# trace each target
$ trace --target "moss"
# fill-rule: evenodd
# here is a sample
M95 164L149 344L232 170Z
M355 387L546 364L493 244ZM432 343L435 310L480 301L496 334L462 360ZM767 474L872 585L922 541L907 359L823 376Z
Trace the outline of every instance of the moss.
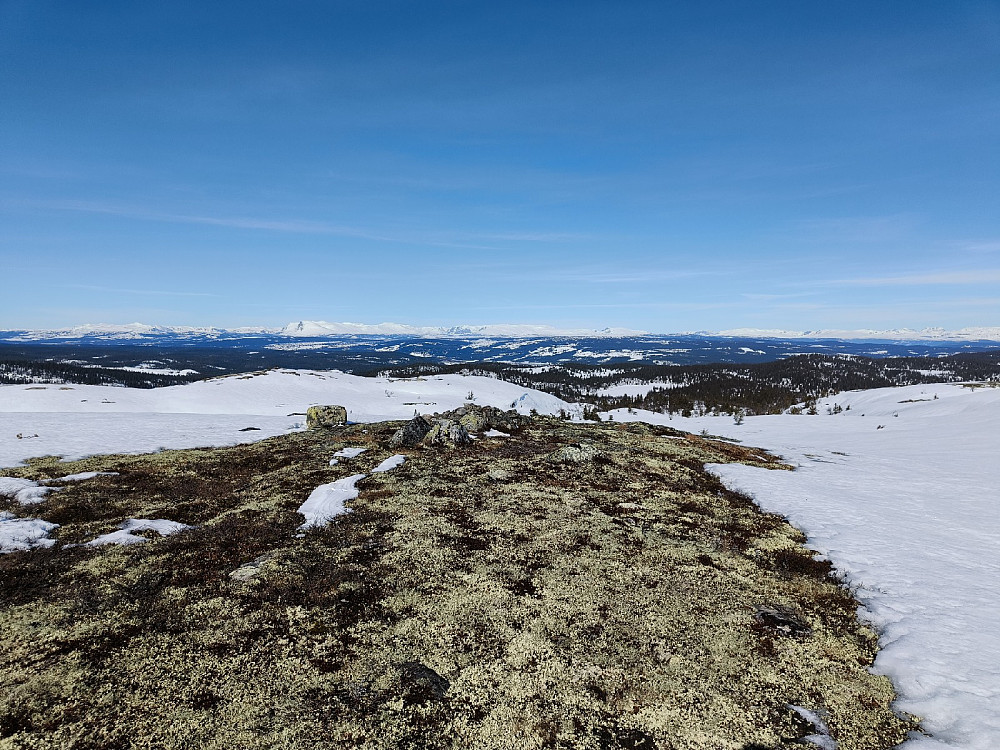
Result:
M761 452L647 426L581 425L540 417L515 436L446 450L415 448L401 468L361 480L351 514L299 536L297 507L315 486L348 474L367 473L389 453L388 441L401 423L311 431L232 448L93 458L67 465L41 459L17 472L39 479L80 471L117 471L120 475L76 483L32 509L45 519L60 518L59 540L76 543L110 530L127 517L165 517L196 528L135 547L45 550L0 556L0 747L413 748L791 748L807 732L787 704L823 709L843 750L879 750L900 743L909 727L891 713L892 685L870 672L877 639L854 615L858 603L802 545L800 532L723 487L701 465L730 459L783 469ZM756 615L760 607L792 610L807 627L793 637ZM370 448L347 466L328 466L331 453L348 444ZM593 446L586 460L555 464L546 457L579 445ZM239 579L229 574L254 560L254 575Z

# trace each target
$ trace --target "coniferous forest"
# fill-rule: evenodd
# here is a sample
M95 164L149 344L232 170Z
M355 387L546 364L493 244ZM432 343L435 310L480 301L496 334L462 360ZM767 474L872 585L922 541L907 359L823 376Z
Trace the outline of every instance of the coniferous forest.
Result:
M140 388L153 388L174 385L201 379L200 375L172 375L112 368L78 365L52 361L34 361L0 360L0 384L28 384L32 383L104 385Z
M781 412L800 404L809 404L819 398L843 391L907 385L971 381L995 381L1000 379L1000 352L979 352L940 357L871 358L856 356L810 354L785 358L776 361L742 365L722 364L688 365L626 364L609 367L573 365L536 368L496 363L441 366L429 365L380 371L380 374L398 376L459 372L491 376L554 394L566 401L592 403L601 411L619 408L633 408L689 416L693 414L722 413L768 414ZM605 395L601 391L617 384L654 384L648 392L635 395Z

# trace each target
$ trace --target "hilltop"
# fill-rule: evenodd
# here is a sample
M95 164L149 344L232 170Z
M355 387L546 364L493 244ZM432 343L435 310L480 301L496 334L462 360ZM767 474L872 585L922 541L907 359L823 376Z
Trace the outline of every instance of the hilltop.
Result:
M31 513L56 525L57 546L0 556L2 681L7 687L0 706L1 747L412 748L795 748L805 736L849 750L888 748L902 740L909 725L892 714L889 681L870 673L877 637L856 619L857 603L805 547L800 532L727 489L704 469L704 463L737 461L781 471L775 460L754 450L647 425L579 424L548 417L516 417L508 437L485 429L468 445L402 448L403 465L373 474L395 450L389 443L402 421L297 432L238 447L96 457L69 463L41 458L8 473L30 480L79 476L31 507ZM360 494L328 525L303 529L299 508L316 487L351 478ZM149 525L145 542L125 546L75 547L113 531L130 519L159 519L188 527L163 538ZM25 510L9 499L4 509L22 514Z

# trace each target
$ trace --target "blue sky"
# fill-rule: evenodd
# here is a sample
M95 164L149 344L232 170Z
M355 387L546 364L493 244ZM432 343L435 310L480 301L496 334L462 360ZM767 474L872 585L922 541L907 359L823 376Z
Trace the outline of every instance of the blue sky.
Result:
M60 326L91 322L237 326L309 319L434 325L503 322L602 327L618 325L663 332L744 326L799 329L1000 325L1000 2L534 2L61 2L0 0L0 328Z

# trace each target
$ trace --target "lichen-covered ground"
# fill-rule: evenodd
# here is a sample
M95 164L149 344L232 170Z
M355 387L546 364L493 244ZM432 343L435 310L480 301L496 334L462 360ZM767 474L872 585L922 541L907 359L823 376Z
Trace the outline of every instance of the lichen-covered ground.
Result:
M480 439L465 447L411 449L403 466L362 480L350 514L300 534L298 507L317 485L369 470L394 452L387 443L400 422L303 432L234 448L99 457L71 463L43 459L7 473L37 480L90 470L120 473L71 484L28 511L7 501L0 508L53 521L60 545L85 542L132 518L171 519L197 528L129 547L61 547L0 555L0 748L627 748L759 750L790 747L815 730L787 706L800 705L823 715L842 750L886 749L903 740L908 727L888 706L894 694L886 678L869 674L877 638L856 620L856 602L803 547L799 532L729 491L701 468L704 462L741 461L778 466L759 452L645 425L579 424L537 417L517 436ZM329 466L332 453L348 445L369 448L356 458Z

